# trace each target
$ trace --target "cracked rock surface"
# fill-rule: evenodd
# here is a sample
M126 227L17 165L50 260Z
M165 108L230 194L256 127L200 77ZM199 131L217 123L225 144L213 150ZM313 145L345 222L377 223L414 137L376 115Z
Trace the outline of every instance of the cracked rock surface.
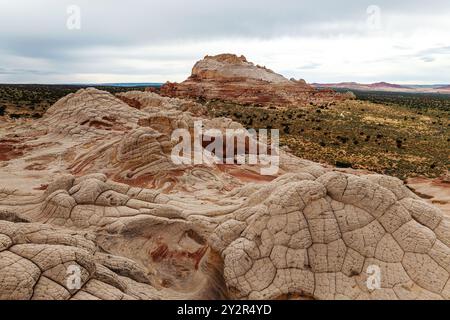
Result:
M450 299L450 215L420 199L399 180L388 176L345 173L327 168L280 151L280 170L276 176L260 176L261 165L175 165L170 158L173 143L170 133L181 128L193 131L194 122L201 119L206 128L229 129L242 127L228 119L209 119L202 105L180 99L166 98L150 92L128 92L116 96L93 89L85 89L61 99L40 119L0 125L0 143L11 145L10 154L0 164L0 299L100 299L104 300L141 299ZM373 282L374 271L379 277Z

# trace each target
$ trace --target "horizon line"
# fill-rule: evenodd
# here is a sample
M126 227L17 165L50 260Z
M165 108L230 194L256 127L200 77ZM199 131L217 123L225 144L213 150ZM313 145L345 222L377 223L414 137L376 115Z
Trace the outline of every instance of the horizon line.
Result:
M0 82L0 85L71 85L75 86L80 85L94 85L98 86L119 85L162 85L166 83L172 81L168 80L164 82L104 82L97 83L89 82L69 82L53 83L49 83L41 82L43 83L33 82ZM319 85L324 84L328 85L339 84L352 84L367 85L384 83L389 84L399 85L406 86L445 86L450 85L450 82L446 83L414 83L392 82L385 81L367 82L348 81L334 82L315 82L307 82L307 84L312 85Z

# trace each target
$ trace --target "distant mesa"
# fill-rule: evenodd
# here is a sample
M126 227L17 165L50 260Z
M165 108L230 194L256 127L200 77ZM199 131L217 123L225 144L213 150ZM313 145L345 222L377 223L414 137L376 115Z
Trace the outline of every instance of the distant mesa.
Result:
M355 82L342 82L340 83L321 84L317 83L311 84L315 87L339 88L360 89L383 89L387 88L392 89L390 88L397 89L409 89L409 87L385 82L380 82L369 84L362 84Z
M370 87L375 88L408 88L406 87L401 85L388 83L386 82L377 82L379 83L374 83L369 85Z
M275 83L289 83L289 80L267 68L248 62L244 56L239 57L233 54L221 54L216 56L207 56L202 60L196 63L193 68L191 77L187 79L200 81L204 80L217 81L247 81Z
M316 88L344 89L364 91L381 91L394 92L417 93L446 93L450 93L450 85L404 85L394 84L386 82L380 82L369 84L363 84L355 82L342 82L340 83L313 83L312 86Z
M319 90L308 84L302 79L298 80L294 79L289 80L283 76L267 68L248 61L245 57L232 54L221 54L214 56L207 56L194 65L191 76L182 83L166 83L161 89L161 95L170 97L212 100L221 100L241 104L269 106L310 105L319 105L333 101L348 99L347 95L337 93L331 90Z

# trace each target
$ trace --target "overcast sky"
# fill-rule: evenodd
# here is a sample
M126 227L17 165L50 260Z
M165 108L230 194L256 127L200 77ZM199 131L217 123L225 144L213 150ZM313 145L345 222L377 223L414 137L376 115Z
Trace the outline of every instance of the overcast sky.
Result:
M130 0L0 0L0 83L85 83L182 81L189 75L193 64L207 54L229 53L244 54L250 61L266 66L287 77L302 78L309 82L338 82L345 81L370 82L385 81L399 83L436 84L450 83L450 0L425 1L421 0L361 0L347 1L325 0L270 0L160 0L156 1ZM72 4L80 10L80 20L76 11L68 10Z

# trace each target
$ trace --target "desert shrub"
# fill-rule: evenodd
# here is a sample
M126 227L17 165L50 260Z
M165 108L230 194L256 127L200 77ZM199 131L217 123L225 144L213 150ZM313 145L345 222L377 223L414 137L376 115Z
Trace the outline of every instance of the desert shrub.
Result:
M341 143L346 144L348 142L349 138L344 136L345 137L339 136L338 136L335 138L341 142Z
M0 106L0 116L4 116L5 114L5 109L7 109L3 106Z
M335 164L337 168L352 168L352 164L346 161L336 161L336 164Z

